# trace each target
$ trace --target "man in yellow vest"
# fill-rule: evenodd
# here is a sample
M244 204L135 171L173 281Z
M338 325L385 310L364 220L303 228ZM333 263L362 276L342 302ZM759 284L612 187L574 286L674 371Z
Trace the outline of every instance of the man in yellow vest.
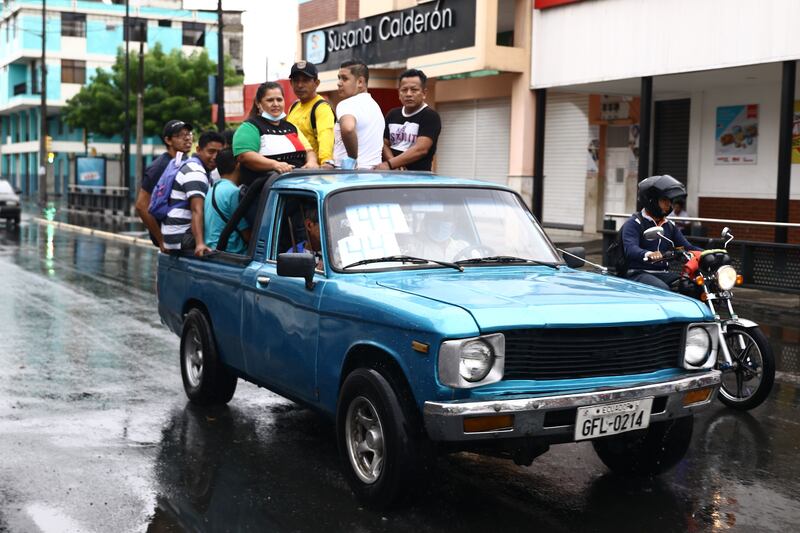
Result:
M316 153L320 164L333 160L334 131L335 115L329 103L316 92L320 82L316 65L306 61L299 61L292 66L290 74L290 81L292 88L298 99L291 106L286 119L297 127L311 144L313 149Z

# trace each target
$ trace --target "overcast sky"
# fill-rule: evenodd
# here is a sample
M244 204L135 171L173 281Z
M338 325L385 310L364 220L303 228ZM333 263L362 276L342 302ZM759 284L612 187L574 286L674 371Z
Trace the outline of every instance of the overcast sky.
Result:
M291 66L294 61L297 42L297 0L223 0L223 9L244 11L242 21L244 29L243 56L245 83L248 84L288 77ZM217 0L184 0L184 9L216 9Z

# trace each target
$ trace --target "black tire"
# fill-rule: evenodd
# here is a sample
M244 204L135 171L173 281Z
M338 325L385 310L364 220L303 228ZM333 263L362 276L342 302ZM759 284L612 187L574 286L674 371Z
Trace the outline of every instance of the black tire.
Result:
M337 405L336 434L340 458L346 479L359 500L373 509L384 509L398 505L420 491L420 486L424 485L427 462L423 448L425 444L421 429L413 420L417 418L411 410L416 408L403 400L383 374L371 368L358 368L348 375L343 384ZM358 441L365 444L366 450L358 451Z
M774 354L768 340L758 327L746 328L734 325L729 325L725 336L727 345L732 357L737 364L736 368L730 371L723 372L722 383L718 395L721 402L727 406L742 411L752 409L763 403L771 391L774 383L775 373L775 361ZM744 342L745 348L740 347L739 340Z
M633 476L651 476L659 474L673 467L685 456L691 440L693 425L693 415L676 419L654 423L646 429L595 440L592 443L599 458L614 473Z
M221 362L218 355L212 329L206 316L200 309L194 308L188 312L184 321L180 347L180 358L182 379L186 394L190 401L199 405L226 404L231 400L235 392L238 378L226 368Z

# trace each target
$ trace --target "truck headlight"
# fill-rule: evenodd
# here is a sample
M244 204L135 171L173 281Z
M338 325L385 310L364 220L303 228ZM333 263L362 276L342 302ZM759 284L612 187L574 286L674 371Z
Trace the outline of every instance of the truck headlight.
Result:
M505 339L502 333L464 339L450 340L442 342L439 352L438 368L440 382L445 385L456 388L471 388L499 381L503 378Z
M683 367L694 370L712 368L716 362L717 341L718 337L712 328L719 326L715 324L690 324L687 330L685 348L684 346Z
M481 339L476 339L463 344L461 349L459 371L461 377L470 382L476 382L484 379L491 369L494 357L493 349Z
M737 274L734 268L729 265L724 265L718 269L716 273L717 283L720 289L724 291L728 291L734 287L736 283Z

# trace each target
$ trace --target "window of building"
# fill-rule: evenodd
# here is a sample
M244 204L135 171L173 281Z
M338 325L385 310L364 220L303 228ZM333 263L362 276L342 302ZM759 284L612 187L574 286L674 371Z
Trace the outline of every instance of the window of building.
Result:
M238 60L242 58L242 44L241 40L237 39L230 39L229 44L229 54L234 60Z
M147 42L147 20L142 18L134 17L130 17L129 21L130 29L130 41L141 42Z
M165 27L170 28L172 25L172 20L162 19L158 21L158 26L161 27Z
M204 46L205 34L205 26L203 23L185 22L183 24L183 35L182 44L189 46Z
M515 0L499 0L498 5L497 25L496 34L496 44L499 46L514 46L515 12Z
M86 80L86 61L62 59L61 64L61 83L75 83L84 84Z
M61 36L78 37L86 37L86 14L73 13L61 12Z
M39 67L40 63L36 61L32 61L30 65L31 67L31 94L41 94L39 83L39 76L40 72Z

